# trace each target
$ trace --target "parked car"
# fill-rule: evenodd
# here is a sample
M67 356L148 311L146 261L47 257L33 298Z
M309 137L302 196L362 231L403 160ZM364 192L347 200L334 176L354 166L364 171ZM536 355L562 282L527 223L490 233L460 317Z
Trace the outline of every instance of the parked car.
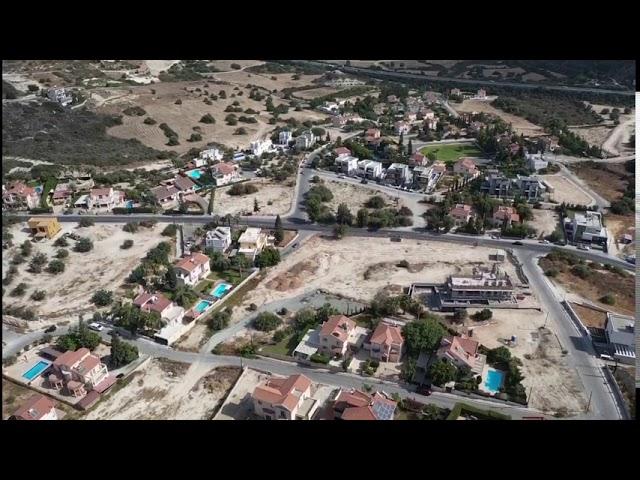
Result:
M521 246L524 244L520 241L517 241L513 242L513 245Z
M90 324L89 324L88 328L92 330L100 332L101 331L104 329L104 326L103 326L98 323L94 322Z
M430 396L432 392L431 387L430 385L423 385L418 388L418 393L425 396Z
M580 250L584 250L586 251L590 250L590 247L586 245L582 244L580 244L576 247Z
M298 247L298 243L296 243L292 245L292 249L294 249Z
M360 183L363 184L368 184L368 180L364 179L362 179Z
M48 327L43 331L46 333L50 333L54 332L57 328L56 325L52 325Z

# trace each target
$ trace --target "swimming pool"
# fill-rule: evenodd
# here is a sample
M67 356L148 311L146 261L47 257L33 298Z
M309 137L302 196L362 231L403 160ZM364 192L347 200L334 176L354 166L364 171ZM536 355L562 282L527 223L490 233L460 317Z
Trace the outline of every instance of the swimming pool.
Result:
M226 293L228 291L233 288L231 284L225 283L219 283L213 291L212 289L211 295L217 298L222 298Z
M505 374L501 371L493 368L488 368L485 380L484 381L484 389L492 393L498 393L503 383Z
M192 170L185 173L187 174L187 175L193 179L199 180L202 175L202 174L201 170Z
M41 360L24 373L22 376L28 380L31 381L38 377L51 363Z
M200 314L207 309L212 305L212 303L205 300L201 300L194 308L195 311L199 314Z

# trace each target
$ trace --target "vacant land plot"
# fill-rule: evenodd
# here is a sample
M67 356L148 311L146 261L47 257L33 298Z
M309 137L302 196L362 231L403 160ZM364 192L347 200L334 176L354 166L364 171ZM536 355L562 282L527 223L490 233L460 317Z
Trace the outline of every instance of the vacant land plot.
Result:
M607 317L606 313L587 306L575 303L571 303L571 306L576 313L580 318L583 324L587 327L597 328L604 329L605 327Z
M240 369L236 367L219 367L211 370L207 365L193 365L162 359L153 359L141 369L137 371L128 379L128 385L101 401L85 418L92 420L104 419L139 420L169 420L173 419L194 420L210 419L218 407L222 402L240 374Z
M215 194L214 209L214 213L218 215L237 214L274 215L283 214L289 211L293 197L294 185L276 183L264 178L247 181L259 188L256 193L244 195L230 195L227 193L231 187L224 187L216 189ZM254 202L257 198L260 209L258 213L253 213Z
M553 211L547 210L541 210L535 209L533 210L534 219L528 224L537 230L538 235L542 234L546 236L550 234L559 227L559 215Z
M628 255L635 252L635 241L627 244L620 242L621 236L624 234L631 234L635 240L635 215L628 215L624 216L620 215L608 214L605 217L605 224L612 238L612 241L610 245L611 254L617 255L620 254Z
M581 162L576 164L572 164L568 167L591 188L597 193L610 202L619 199L623 194L628 183L629 173L625 171L624 164L607 164L592 162Z
M298 91L293 93L293 96L305 100L310 100L315 98L322 97L328 95L334 94L340 90L336 88L328 87L320 87L318 88Z
M313 237L308 240L303 247L292 253L275 267L269 270L265 278L234 311L232 322L246 316L246 308L252 303L259 305L319 289L361 301L369 301L381 288L398 294L413 282L444 282L449 274L469 270L472 266L482 264L489 265L489 254L495 254L495 249L476 247L461 249L457 246L441 242L427 242L411 240L404 240L399 244L386 239L346 237L338 243L334 240ZM516 279L515 270L511 264L504 262L503 269ZM408 260L409 268L397 267L400 260Z
M595 203L594 199L575 183L560 175L541 175L539 176L555 190L551 195L551 199L559 203L565 202L572 204L591 205Z
M462 157L478 157L482 156L482 152L474 145L470 144L445 144L426 147L420 150L422 154L426 155L432 152L435 152L437 156L437 160L446 162L447 163L453 163Z
M544 135L543 128L521 117L505 112L494 107L488 102L477 100L464 100L461 104L455 103L451 104L454 109L459 112L482 112L492 114L502 118L505 122L510 123L518 134L523 134L527 136L537 136Z
M208 66L212 66L221 72L234 71L241 70L236 67L239 65L241 69L253 66L261 65L265 62L257 60L215 60L208 62Z
M166 224L159 224L151 229L141 229L136 235L122 231L123 224L101 224L85 228L75 228L76 224L62 223L62 232L58 234L57 239L63 233L72 231L93 241L93 250L83 253L73 251L74 240L68 239L69 256L65 259L65 271L56 275L45 272L35 274L27 271L30 259L37 252L46 254L49 261L54 259L58 248L53 245L54 240L45 240L33 246L33 252L26 262L20 265L10 288L22 282L30 285L24 296L15 298L8 295L3 298L3 305L34 307L38 319L28 323L30 329L37 329L66 320L71 316L95 310L89 299L97 289L117 291L148 250L167 238L160 235ZM25 223L14 226L11 230L14 244L19 245L30 237ZM3 270L8 270L9 260L18 253L18 247L14 247L8 251L3 251ZM46 298L38 302L28 299L35 289L46 291ZM125 239L131 239L135 242L131 248L124 250L120 248Z
M295 88L313 85L313 80L321 77L321 75L309 75L299 74L299 79L294 79L295 74L286 73L280 74L263 74L251 73L244 71L230 71L232 72L218 73L213 74L213 77L224 81L229 82L233 85L245 86L249 84L271 91L275 90L280 91L285 88Z
M604 143L606 139L610 136L613 130L613 127L604 125L600 126L592 127L572 128L569 128L570 131L577 134L591 145L595 145L601 147Z
M219 411L214 418L214 420L242 420L250 418L253 412L253 403L251 400L251 396L257 385L269 379L271 375L248 368L245 368L235 385L222 405Z
M333 193L333 199L327 203L328 207L335 213L338 207L342 203L348 205L351 212L355 215L358 209L362 208L368 199L374 196L379 196L383 198L388 206L396 208L400 208L404 205L402 201L395 197L382 192L363 187L350 183L334 181L325 181L324 185Z
M576 415L583 412L587 402L582 384L575 370L569 367L562 353L562 349L554 332L554 326L549 324L544 328L546 314L533 310L493 310L493 316L486 326L474 326L473 337L488 348L494 348L505 345L504 341L514 335L518 338L517 345L509 348L513 356L520 358L523 363L521 370L524 377L522 383L530 397L528 406L550 413L565 411L570 415ZM468 326L473 326L473 320L467 320Z

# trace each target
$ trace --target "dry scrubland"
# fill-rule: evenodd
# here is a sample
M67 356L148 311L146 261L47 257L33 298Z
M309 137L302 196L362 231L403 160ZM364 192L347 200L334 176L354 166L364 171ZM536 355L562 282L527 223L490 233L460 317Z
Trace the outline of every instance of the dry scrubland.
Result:
M77 224L62 223L63 230L52 240L47 240L33 244L33 252L26 262L18 266L18 271L12 283L6 289L10 290L23 281L29 285L24 296L15 298L6 293L3 299L3 305L33 306L39 320L30 321L27 326L31 329L39 329L52 324L68 321L70 317L96 309L89 300L97 289L117 291L131 272L146 254L148 250L167 238L160 235L166 224L158 224L152 229L141 228L136 235L122 231L123 224L98 224L92 227L76 228ZM73 251L74 240L68 239L69 256L65 259L65 271L57 275L46 273L35 274L27 271L30 259L37 251L46 254L49 261L53 259L58 249L52 244L63 232L72 232L92 240L94 247L90 252L82 253ZM3 251L3 270L7 271L12 257L19 252L17 245L30 238L24 223L12 227L14 248ZM46 299L37 303L29 298L35 289L46 291ZM119 248L126 239L132 239L135 244L129 249L123 250Z
M327 203L328 207L335 212L341 203L346 203L349 207L351 212L355 215L358 209L362 208L368 199L374 196L379 196L383 198L388 206L396 208L402 207L405 204L397 198L382 192L349 183L334 181L325 181L324 185L333 193L333 199Z
M281 215L289 211L293 197L294 187L289 185L289 181L281 184L262 178L247 182L259 187L256 193L244 195L230 195L227 193L231 187L223 187L216 189L215 194L214 209L214 213L218 215L234 214L244 214L253 213L254 204L254 200L257 199L259 204L260 210L256 215Z
M544 135L543 128L530 122L524 118L511 114L505 112L492 106L488 101L472 100L465 100L461 103L451 103L451 105L457 112L483 112L491 114L501 118L506 122L512 124L516 133L534 137Z
M593 199L587 193L574 183L561 175L541 175L539 177L554 188L551 198L558 203L564 202L574 204L590 205L595 203Z
M217 408L222 402L240 374L239 367L220 367L212 369L209 365L189 364L162 359L152 359L130 377L126 386L108 396L86 415L87 420L204 420L211 419Z

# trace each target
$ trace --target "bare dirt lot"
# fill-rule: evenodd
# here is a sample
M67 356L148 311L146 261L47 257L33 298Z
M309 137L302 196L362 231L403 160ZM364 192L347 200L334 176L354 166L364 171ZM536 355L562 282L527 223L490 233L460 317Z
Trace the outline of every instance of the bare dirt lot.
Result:
M150 248L167 239L160 235L166 224L158 224L152 229L141 228L136 235L122 231L123 224L98 224L92 227L76 228L77 224L63 223L61 232L52 240L44 240L33 245L33 252L26 262L18 266L18 272L9 288L12 289L22 281L30 286L22 297L11 297L8 292L3 299L3 306L33 306L39 319L28 322L29 329L39 329L49 325L69 320L69 317L96 310L89 300L97 289L116 291ZM55 275L45 272L35 274L27 271L30 259L38 252L46 254L49 261L53 259L58 249L52 244L62 233L71 231L93 240L94 249L84 254L72 250L75 240L67 239L69 255L64 261L66 267L64 272ZM19 245L30 237L26 230L26 223L15 225L11 230L14 245ZM19 251L17 246L3 252L3 270L8 270L10 259ZM46 298L37 303L29 298L35 289L46 291ZM133 239L134 246L125 250L120 248L125 239Z
M405 240L400 243L391 242L387 239L347 237L339 241L312 236L304 246L285 258L282 262L268 272L265 278L246 298L239 308L234 309L232 322L243 318L250 303L258 305L319 289L349 297L355 300L368 301L382 288L397 294L414 282L444 282L449 274L470 270L474 265L481 264L489 265L489 253L494 254L496 250L482 247L472 247L461 250L458 246L440 242ZM515 270L510 263L504 262L501 267L515 279ZM409 260L409 268L396 267L397 263L404 259Z
M404 205L397 197L393 197L383 192L377 191L349 183L334 181L325 181L324 185L333 193L333 199L326 204L335 212L340 204L344 203L348 205L351 212L355 215L358 209L362 208L367 200L374 196L378 196L383 197L388 206L399 208Z
M294 88L312 85L314 80L321 77L321 75L305 75L301 74L298 80L293 79L294 74L287 73L279 74L263 74L251 73L244 71L230 71L232 72L218 73L213 74L213 77L230 83L236 85L244 87L249 84L266 89L270 91L277 90L279 91L285 88Z
M605 328L606 320L607 316L606 313L587 306L578 304L576 303L572 303L571 306L576 313L580 318L582 322L586 327Z
M545 314L534 310L493 310L493 317L486 326L475 326L473 334L474 338L482 344L489 348L504 346L503 339L507 339L514 335L518 338L517 345L513 347L508 347L513 355L521 359L523 363L521 370L525 379L521 382L527 391L527 396L531 392L529 403L531 407L550 413L566 410L569 415L582 414L587 401L576 371L569 368L562 354L562 349L553 331L554 327L547 324L547 328L541 329L545 323ZM475 322L467 320L470 325Z
M127 385L102 401L86 415L86 419L93 420L117 419L124 420L169 420L173 419L194 420L202 420L211 419L217 408L222 402L240 374L240 369L236 367L219 367L211 370L205 365L193 365L161 359L153 359L141 369L132 374L131 379Z
M611 250L612 255L623 254L628 255L634 253L635 249L635 242L625 244L619 241L622 235L628 233L633 235L635 241L635 215L626 215L626 216L611 214L607 214L605 217L605 224L612 237Z
M582 189L574 183L568 180L567 178L560 175L540 175L541 180L542 179L554 188L554 192L551 194L551 198L558 203L564 202L573 204L590 205L595 203L592 197L590 196Z
M569 128L570 131L577 134L591 145L602 146L606 139L612 134L613 128L609 126L603 126L592 127L576 128Z
M477 100L464 100L461 104L457 103L452 103L451 105L457 112L483 112L495 115L501 118L505 121L512 124L514 129L518 134L522 134L533 137L543 135L545 134L541 126L536 125L521 117L507 113L492 106L489 102Z
M333 94L339 91L339 89L330 87L320 87L314 89L304 90L293 93L293 96L305 100L310 100L315 98Z
M255 60L215 60L209 62L208 65L214 67L222 72L231 71L236 71L240 69L235 69L230 65L240 65L241 69L253 66L265 64L263 61Z
M533 209L534 220L529 221L529 225L536 229L539 235L541 234L546 236L552 233L559 225L559 217L557 213L553 211L549 210L543 210Z
M592 189L608 201L614 201L622 197L628 182L627 178L628 172L625 171L624 164L599 164L592 162L582 162L579 164L574 164L570 165L570 169Z
M216 189L214 204L214 213L218 215L234 214L244 214L253 213L254 203L254 199L258 200L260 211L255 215L274 215L287 213L289 211L293 197L294 187L290 186L288 182L282 184L271 182L269 179L261 178L246 182L257 186L260 189L256 193L244 195L230 195L226 192L232 187L223 187Z

